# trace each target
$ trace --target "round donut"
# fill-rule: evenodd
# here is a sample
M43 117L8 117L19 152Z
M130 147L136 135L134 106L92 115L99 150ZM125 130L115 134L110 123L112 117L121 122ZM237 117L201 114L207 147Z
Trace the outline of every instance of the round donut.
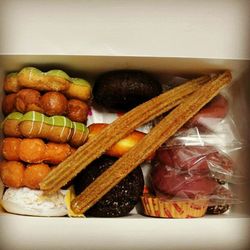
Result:
M215 97L190 120L186 125L188 127L196 127L194 126L200 127L198 126L204 127L208 127L208 128L216 124L220 121L225 118L228 112L229 106L227 99L222 95L221 96L220 94Z

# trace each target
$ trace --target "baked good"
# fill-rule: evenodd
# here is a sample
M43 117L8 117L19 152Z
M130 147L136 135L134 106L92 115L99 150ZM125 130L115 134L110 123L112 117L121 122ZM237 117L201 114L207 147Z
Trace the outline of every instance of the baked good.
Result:
M50 196L44 196L42 190L33 190L24 186L23 188L8 188L4 193L2 198L1 203L3 207L7 212L17 214L23 215L40 216L63 216L67 215L67 209L64 200L66 191L61 190L54 194Z
M87 139L88 135L88 129L83 123L73 122L67 118L63 116L54 116L48 117L41 113L33 111L29 111L28 113L22 114L18 112L14 112L7 116L3 122L3 132L5 136L12 137L40 138L49 140L49 141L61 143L69 142L72 146L77 147L84 144Z
M137 131L133 131L133 132L129 134L129 135L119 141L104 153L107 154L107 155L119 158L127 152L146 135L144 133ZM105 128L108 127L108 124L102 123L95 123L88 126L89 132L88 140L90 140L99 133Z
M206 105L192 118L191 118L185 126L190 127L195 127L195 126L203 128L211 128L217 124L223 119L225 118L228 112L229 106L227 99L222 95L220 94L215 97Z
M93 90L93 94L95 102L104 107L126 111L133 108L142 103L160 94L162 90L160 83L151 75L145 72L133 70L119 70L115 71L111 71L103 74L99 76L94 85Z
M144 183L142 171L140 167L139 167L134 170L118 184L115 186L93 206L93 207L86 211L85 216L105 217L115 217L128 215L140 199L143 191ZM94 161L82 172L77 175L73 182L75 189L76 194L79 194L91 183L107 169L116 161L116 158L111 157L107 156L103 156L98 159Z
M43 72L35 67L26 67L18 72L8 74L5 78L4 83L4 92L9 93L18 92L20 89L25 88L34 89L40 91L58 91L62 92L69 98L75 98L83 101L87 101L91 98L91 94L92 90L91 86L86 80L78 78L72 78L67 75L64 71L55 69L47 72Z
M22 161L28 163L40 163L45 162L51 164L58 164L63 161L74 151L68 144L64 143L56 143L50 142L46 143L42 140L37 138L25 139L8 137L3 139L1 153L4 159L10 161Z
M67 117L73 121L84 123L86 122L89 110L89 106L86 102L76 99L69 99L68 101L64 94L59 92L54 91L50 91L43 94L36 90L32 89L21 89L16 93L12 93L4 96L2 104L2 109L4 114L7 115L11 113L17 111L23 113L31 111L36 111L44 114L48 116L63 115Z
M217 95L219 91L231 81L231 76L230 72L224 72L209 82L200 87L201 88L189 96L178 106L173 110L158 124L136 145L124 155L120 158L106 171L97 179L92 183L77 197L72 202L72 209L77 213L84 213L88 208L92 206L114 186L155 151L158 148L171 136L179 129L208 102L215 96Z
M167 92L145 103L138 106L132 110L121 116L91 140L90 140L73 154L75 156L71 156L53 170L40 185L41 189L46 190L47 193L56 191L66 184L89 164L94 160L101 156L106 150L110 148L121 139L128 134L141 125L148 122L157 116L171 109L180 103L184 97L196 90L202 83L207 82L210 78L206 76L203 76L188 82L181 86Z

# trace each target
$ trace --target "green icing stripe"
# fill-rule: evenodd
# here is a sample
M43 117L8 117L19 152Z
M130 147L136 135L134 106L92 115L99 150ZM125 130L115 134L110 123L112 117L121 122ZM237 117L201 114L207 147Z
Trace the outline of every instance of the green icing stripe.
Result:
M63 116L56 116L48 117L43 114L39 112L34 111L30 111L26 113L25 113L22 118L21 121L30 121L43 122L46 124L48 124L54 126L67 127L71 128L73 127L72 122L71 120Z
M86 126L85 125L85 124L77 122L72 122L73 124L74 129L81 132L83 131L84 133L87 129L88 130Z
M28 73L32 72L32 74L42 75L55 76L63 78L67 80L76 85L86 86L90 86L90 83L87 81L83 79L79 78L71 78L67 73L63 71L58 69L54 69L47 72L43 72L40 70L34 67L25 67L18 73L10 73L8 76L20 74L28 72Z
M5 121L10 120L21 120L21 119L23 115L22 113L18 112L13 112L11 113L2 121L0 125L0 128L2 131Z
M25 113L22 118L21 121L33 121L42 122L46 120L45 117L45 115L39 112L34 111L30 111L26 113Z
M77 78L71 78L73 84L77 85L86 86L90 86L90 83L83 79Z
M6 76L8 77L17 76L18 73L17 72L13 72L11 73L10 73Z
M56 76L61 77L70 81L71 81L71 79L68 75L68 74L61 70L55 69L56 70L51 70L44 74L46 74L50 76Z
M6 120L20 120L23 116L23 114L19 112L13 112L9 114L5 119Z
M69 119L63 116L52 116L54 117L50 117L50 123L48 123L55 126L59 126L71 128L73 127L72 121Z

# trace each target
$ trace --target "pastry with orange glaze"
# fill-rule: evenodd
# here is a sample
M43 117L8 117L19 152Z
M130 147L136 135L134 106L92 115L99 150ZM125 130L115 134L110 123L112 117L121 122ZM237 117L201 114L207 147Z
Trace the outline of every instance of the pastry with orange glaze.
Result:
M138 131L133 131L133 132L124 138L119 141L108 150L107 149L106 154L115 157L120 157L123 155L139 142L145 135L146 134ZM88 127L89 129L89 139L90 139L99 133L105 128L109 125L104 123L99 123L97 124L92 124Z
M50 142L46 144L42 139L34 138L30 139L24 138L26 139L14 138L4 138L2 145L2 155L6 160L11 161L23 161L29 163L40 163L45 162L53 165L58 164L66 159L70 155L76 150L72 148L67 144L65 143L54 143Z

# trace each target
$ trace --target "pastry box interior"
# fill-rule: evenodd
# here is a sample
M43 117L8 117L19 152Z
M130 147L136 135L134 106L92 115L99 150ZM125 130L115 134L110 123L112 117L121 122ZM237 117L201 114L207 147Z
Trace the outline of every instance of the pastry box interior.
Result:
M5 22L1 31L4 36L0 50L0 98L1 108L0 217L0 249L217 249L249 249L250 213L249 185L250 135L249 131L250 115L250 62L249 45L244 28L249 18L244 8L247 1L218 1L218 5L207 3L195 5L198 1L179 1L174 4L169 1L159 1L157 21L152 14L153 1L146 2L144 12L148 13L148 19L144 19L142 13L134 11L140 7L139 1L135 1L133 6L129 3L121 3L122 9L114 2L104 6L96 1L72 1L61 6L59 12L45 19L40 12L57 10L57 1L43 1L43 5L27 0L22 3L25 11L21 14L19 1L10 1L3 4ZM158 47L149 42L142 44L136 39L138 30L142 38L148 38L148 34L141 24L142 19L154 36L159 36ZM71 36L53 33L55 27L61 27L62 23L75 34L86 38L82 45ZM164 28L169 28L168 36L183 41L183 45L165 40ZM119 11L121 20L125 20L125 14L130 13L132 19L125 22L114 22L118 16L113 10ZM195 17L185 14L196 6L199 14ZM216 42L207 34L213 30L219 37ZM104 15L103 24L98 17L104 11L113 13L109 16ZM111 36L107 44L104 30L118 36ZM62 18L67 12L72 19L68 23ZM203 51L201 44L205 39L208 49ZM164 10L168 9L169 15L164 22ZM78 24L88 20L92 21L79 28ZM234 44L227 42L233 35L236 40ZM194 46L189 37L195 38L198 45ZM202 35L201 27L208 29L206 35ZM124 33L132 32L130 41ZM31 33L33 37L26 45L27 38ZM159 25L156 30L150 20ZM221 34L222 26L226 29L225 34ZM221 27L216 30L215 21ZM202 27L196 21L203 21ZM41 36L39 29L46 34ZM236 28L244 24L241 30ZM81 16L83 9L86 14Z

